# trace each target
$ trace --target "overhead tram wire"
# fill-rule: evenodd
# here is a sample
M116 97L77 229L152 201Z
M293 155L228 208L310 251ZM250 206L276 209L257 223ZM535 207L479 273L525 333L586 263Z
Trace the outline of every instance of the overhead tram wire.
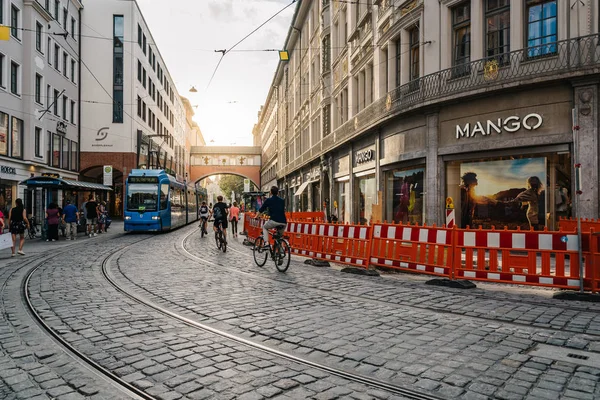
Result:
M273 19L291 6L296 3L297 0L292 0L292 2L280 10L261 24L256 28L228 49L218 50L214 50L221 53L221 57L218 62L206 88L208 90L225 55L232 51L236 47L257 31Z

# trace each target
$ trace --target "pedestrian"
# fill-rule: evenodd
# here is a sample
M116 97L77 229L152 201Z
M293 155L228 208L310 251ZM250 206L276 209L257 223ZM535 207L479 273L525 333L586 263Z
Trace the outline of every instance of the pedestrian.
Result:
M20 237L18 252L21 255L25 255L23 248L25 241L24 233L25 229L29 229L30 224L26 216L25 210L24 208L22 199L17 198L15 202L16 205L9 212L9 228L12 236L13 246L11 247L12 255L10 256L15 257L16 242L16 238L18 234Z
M232 206L230 207L229 214L232 227L232 231L233 237L237 237L238 230L237 227L239 219L240 210L237 205L237 202L234 201Z
M86 215L87 232L89 237L93 237L97 236L96 231L96 226L98 218L98 212L97 210L98 204L95 200L93 195L90 195L88 200L85 205Z
M106 224L106 205L105 201L101 201L98 205L97 209L98 221L97 229L98 233L102 233L106 232L105 228L106 228L105 224Z
M72 205L70 200L66 200L66 205L63 210L63 222L66 226L67 240L75 240L77 235L77 225L79 218L79 213L76 206Z
M46 216L48 227L48 235L46 241L56 241L60 238L58 233L60 218L61 216L56 203L53 202L48 205L46 212Z

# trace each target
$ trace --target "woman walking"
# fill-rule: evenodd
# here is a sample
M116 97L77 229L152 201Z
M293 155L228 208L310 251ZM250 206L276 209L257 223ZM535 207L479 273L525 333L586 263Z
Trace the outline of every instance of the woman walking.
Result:
M59 240L58 231L60 219L60 213L57 204L53 203L50 203L46 212L46 216L48 224L48 237L46 241L55 241Z
M238 230L237 228L239 217L240 210L237 205L237 202L233 202L233 205L230 207L229 212L230 219L232 227L232 231L233 237L237 237Z
M15 203L16 205L9 212L9 229L11 233L12 237L13 245L11 248L13 258L16 255L15 252L17 245L17 235L20 235L19 245L17 253L21 255L25 255L23 248L25 240L24 233L27 228L28 230L30 225L25 212L22 199L17 198Z

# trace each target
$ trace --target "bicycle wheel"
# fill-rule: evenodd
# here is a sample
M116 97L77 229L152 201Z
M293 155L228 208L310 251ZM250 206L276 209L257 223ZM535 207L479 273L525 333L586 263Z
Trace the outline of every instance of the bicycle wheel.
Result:
M201 231L201 238L203 238L205 234L205 228L203 224L201 223L200 227Z
M227 242L224 234L221 231L221 248L224 253L226 252L227 248Z
M291 259L291 250L289 245L286 240L280 240L275 243L274 253L275 257L274 258L277 270L281 272L286 272L289 267Z
M216 245L219 250L221 249L221 242L220 235L222 234L218 229L216 233L215 232L215 237Z
M264 266L266 262L268 257L269 249L264 247L264 240L262 236L259 236L255 241L253 249L253 254L255 262L260 267Z

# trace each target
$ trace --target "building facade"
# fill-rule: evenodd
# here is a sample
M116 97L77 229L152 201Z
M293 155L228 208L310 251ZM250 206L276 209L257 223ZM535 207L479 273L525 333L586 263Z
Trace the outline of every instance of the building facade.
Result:
M133 168L162 168L184 180L189 166L189 145L186 141L186 110L136 1L102 0L86 4L81 33L88 39L82 51L82 112L81 173L82 179L102 183L103 167L110 164L113 168L113 186L112 207L118 215L122 201L124 179Z
M18 183L33 176L50 175L73 180L78 179L80 138L79 80L80 28L82 4L77 0L0 0L0 25L10 26L10 39L0 42L0 210L6 214L17 198L23 198L28 214L42 215L46 204L51 201L59 202L65 194L60 190L29 189Z
M599 6L596 0L581 0L571 5L561 0L433 0L341 2L328 0L298 4L285 44L291 61L279 64L272 85L278 99L274 108L278 110L277 137L277 180L285 191L290 210L315 210L324 208L342 222L366 223L377 219L408 223L446 224L446 200L450 197L455 207L457 225L527 227L528 217L515 200L532 184L538 189L536 210L541 225L555 230L559 218L577 215L590 218L599 217L599 119L598 102L600 75ZM575 179L580 172L580 187Z

